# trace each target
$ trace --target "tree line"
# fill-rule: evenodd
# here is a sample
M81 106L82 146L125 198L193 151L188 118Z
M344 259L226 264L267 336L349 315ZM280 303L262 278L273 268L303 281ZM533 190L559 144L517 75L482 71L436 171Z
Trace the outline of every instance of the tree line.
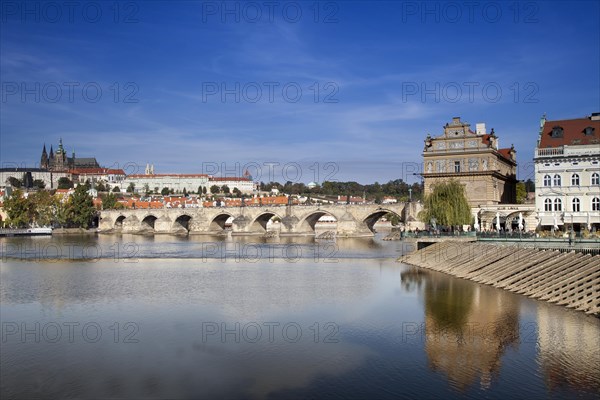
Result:
M90 228L96 213L92 198L88 193L89 187L80 184L66 200L53 195L48 191L43 190L31 193L26 198L20 189L16 189L4 202L3 206L8 216L8 220L2 223L6 227L24 228L34 226L46 226L72 228Z

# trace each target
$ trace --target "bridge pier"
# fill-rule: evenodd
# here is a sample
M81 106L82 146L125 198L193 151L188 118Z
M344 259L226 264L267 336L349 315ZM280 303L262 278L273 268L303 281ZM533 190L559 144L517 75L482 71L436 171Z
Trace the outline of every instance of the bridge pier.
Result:
M155 220L154 225L154 233L171 233L173 222L169 216L167 215L163 215L161 216Z

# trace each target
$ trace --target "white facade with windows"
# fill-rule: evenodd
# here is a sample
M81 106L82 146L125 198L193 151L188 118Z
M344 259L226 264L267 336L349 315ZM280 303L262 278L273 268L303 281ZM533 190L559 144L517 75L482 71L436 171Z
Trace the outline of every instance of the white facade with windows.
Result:
M591 117L577 120L549 121L542 119L540 134L534 157L536 182L536 207L540 227L547 229L557 227L564 230L572 227L576 230L586 229L595 230L600 229L600 140L600 119L594 113Z

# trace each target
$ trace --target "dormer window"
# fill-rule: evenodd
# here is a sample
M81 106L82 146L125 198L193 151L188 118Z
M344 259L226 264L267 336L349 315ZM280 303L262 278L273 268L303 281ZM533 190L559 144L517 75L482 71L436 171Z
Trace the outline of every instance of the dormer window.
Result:
M587 126L583 131L584 135L586 136L590 136L594 135L595 131L595 128L590 126Z
M552 128L551 135L552 138L562 138L563 136L563 128L559 126L556 126Z

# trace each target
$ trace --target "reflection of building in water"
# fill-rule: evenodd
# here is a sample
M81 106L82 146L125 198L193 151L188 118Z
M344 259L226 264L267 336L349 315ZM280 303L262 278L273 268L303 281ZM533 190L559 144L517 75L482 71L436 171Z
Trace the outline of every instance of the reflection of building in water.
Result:
M422 286L426 279L428 272L422 268L416 267L410 267L408 270L402 271L400 275L403 288L409 293L416 289L421 290Z
M516 342L519 336L518 321L518 302L515 297L496 289L473 285L472 283L430 273L425 289L425 348L431 368L444 373L453 387L465 391L479 379L481 388L486 389L490 387L493 377L499 374L501 362L501 357L507 346Z
M538 361L544 374L545 380L549 389L554 390L561 387L566 387L581 391L590 391L596 394L600 392L600 326L598 320L573 313L566 312L558 318L551 316L558 311L548 307L538 307L537 319L538 329L538 342L539 348Z

